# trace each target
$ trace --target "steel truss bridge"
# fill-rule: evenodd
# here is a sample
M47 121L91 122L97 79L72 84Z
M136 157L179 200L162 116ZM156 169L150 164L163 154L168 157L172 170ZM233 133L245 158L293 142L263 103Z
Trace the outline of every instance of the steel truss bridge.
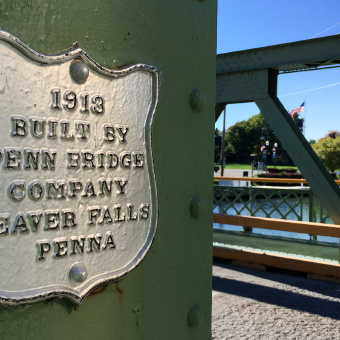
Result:
M279 74L332 68L340 66L340 36L336 35L323 38L313 39L217 55L216 76L216 92L215 121L228 104L251 102L256 104L290 156L300 171L318 200L325 209L335 225L328 226L339 231L340 225L340 189L301 132L291 118L277 96L277 79ZM308 261L301 264L301 260L272 258L264 253L259 254L249 251L231 249L227 250L220 247L214 247L214 255L230 259L249 263L254 262L270 265L287 266L287 260L289 269L308 268L309 272L340 278L340 265L325 271L326 264L320 266L316 261ZM233 222L230 216L225 218L214 216L214 222L234 224L241 223L250 227L268 224L265 220L252 219L239 219ZM279 226L289 223L282 221ZM308 230L315 227L307 226ZM295 226L299 231L301 226Z

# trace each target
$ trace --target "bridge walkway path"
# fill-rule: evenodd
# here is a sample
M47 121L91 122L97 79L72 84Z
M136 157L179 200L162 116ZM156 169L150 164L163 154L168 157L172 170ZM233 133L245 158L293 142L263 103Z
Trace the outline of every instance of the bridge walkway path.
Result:
M250 339L286 340L297 339L309 339L336 340L340 339L340 283L322 281L278 273L262 271L257 269L242 267L214 261L213 265L212 298L213 303L212 312L212 339L220 340L229 339L237 340Z

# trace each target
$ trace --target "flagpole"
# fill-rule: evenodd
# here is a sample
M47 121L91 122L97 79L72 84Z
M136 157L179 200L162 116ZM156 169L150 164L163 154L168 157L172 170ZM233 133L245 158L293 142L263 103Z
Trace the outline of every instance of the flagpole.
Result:
M306 122L306 95L305 93L304 106L304 115L303 130L303 134L305 137Z
M223 112L223 129L222 133L221 148L221 155L220 159L221 169L221 175L223 178L224 174L225 158L224 148L225 150L225 125L226 109L226 105Z

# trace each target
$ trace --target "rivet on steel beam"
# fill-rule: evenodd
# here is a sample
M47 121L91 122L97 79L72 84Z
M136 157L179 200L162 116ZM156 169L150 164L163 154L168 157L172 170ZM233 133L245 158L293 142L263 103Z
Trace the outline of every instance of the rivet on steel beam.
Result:
M190 214L192 218L197 219L203 215L206 207L204 199L199 195L195 195L190 198L189 208Z
M190 309L188 313L187 319L188 325L191 328L195 328L199 326L203 323L204 317L202 308L197 304L194 304Z
M79 84L81 84L85 83L88 78L89 74L89 70L87 65L80 60L75 59L70 63L69 72L71 77L73 81Z
M189 104L191 108L192 108L194 112L198 113L202 110L206 103L206 97L204 93L198 88L196 87L194 87L190 90L189 95Z
M86 280L88 275L87 269L86 268L82 263L78 262L74 264L73 264L69 271L69 279L77 283L80 283Z

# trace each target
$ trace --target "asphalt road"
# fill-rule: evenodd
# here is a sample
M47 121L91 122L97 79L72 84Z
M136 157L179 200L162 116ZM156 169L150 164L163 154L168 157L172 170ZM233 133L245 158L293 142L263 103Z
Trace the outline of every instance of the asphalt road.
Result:
M229 339L238 340L249 339L288 340L292 339L331 340L340 339L340 284L268 272L215 262L213 266L212 315L212 339L220 340Z
M243 173L244 171L248 171L248 175L249 177L252 175L252 171L250 168L249 170L245 169L224 169L224 176L239 177L243 177ZM214 173L214 177L219 176L221 176L221 168L219 171L215 172ZM258 172L257 170L253 170L253 174L254 176L258 174Z
M251 170L235 169L224 169L224 176L241 177L243 177L243 171L248 171L250 177L251 173ZM218 170L220 171L214 172L214 176L221 176L221 169ZM257 171L256 172L257 174ZM255 175L255 172L254 173Z

